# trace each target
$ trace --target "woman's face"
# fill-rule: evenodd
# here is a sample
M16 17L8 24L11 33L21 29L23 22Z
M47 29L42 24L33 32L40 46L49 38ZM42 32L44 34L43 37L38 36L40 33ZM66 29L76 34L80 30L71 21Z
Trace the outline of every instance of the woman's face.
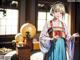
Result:
M58 10L57 12L54 12L54 18L59 19L62 17L62 12L61 14Z

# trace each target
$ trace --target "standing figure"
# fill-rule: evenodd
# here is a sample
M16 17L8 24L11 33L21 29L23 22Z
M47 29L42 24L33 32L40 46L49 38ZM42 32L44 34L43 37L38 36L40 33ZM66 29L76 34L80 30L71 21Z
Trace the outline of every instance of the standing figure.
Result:
M66 50L70 51L69 52L69 60L72 60L73 58L73 52L74 44L71 43L74 43L74 36L75 38L76 34L74 34L71 36L67 29L66 24L63 22L62 21L61 19L60 21L61 17L62 19L65 13L65 8L63 4L61 3L57 3L53 5L52 6L50 12L51 14L54 18L51 20L45 23L45 25L40 35L39 39L41 52L44 54L45 58L44 60L67 60L66 55Z

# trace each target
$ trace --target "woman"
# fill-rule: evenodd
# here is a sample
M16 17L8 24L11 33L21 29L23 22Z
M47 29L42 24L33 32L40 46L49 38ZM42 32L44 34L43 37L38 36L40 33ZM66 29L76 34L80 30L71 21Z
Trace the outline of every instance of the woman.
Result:
M75 43L72 41L74 41L74 37L78 34L77 33L72 35L71 37L70 32L69 34L66 26L67 25L63 23L65 22L63 22L59 19L63 18L63 17L65 13L65 8L63 4L61 3L57 3L53 5L52 4L51 11L50 9L51 14L54 18L51 20L47 22L46 23L40 35L39 39L40 43L40 48L42 53L43 52L45 56L46 54L45 60L67 60L66 55L66 50L70 51L69 52L69 59L72 60L73 59L72 52L73 54L73 49L70 48L74 48L74 44L73 45L70 43ZM68 49L66 49L67 46Z

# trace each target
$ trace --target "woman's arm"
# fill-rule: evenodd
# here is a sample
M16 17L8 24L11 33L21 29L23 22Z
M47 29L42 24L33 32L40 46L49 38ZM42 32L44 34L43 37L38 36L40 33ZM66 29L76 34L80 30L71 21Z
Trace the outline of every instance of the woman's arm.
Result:
M48 30L48 24L46 23L40 35L39 40L40 44L40 48L43 53L47 53L49 50L51 45L50 40L51 40L53 39L49 37L47 32Z

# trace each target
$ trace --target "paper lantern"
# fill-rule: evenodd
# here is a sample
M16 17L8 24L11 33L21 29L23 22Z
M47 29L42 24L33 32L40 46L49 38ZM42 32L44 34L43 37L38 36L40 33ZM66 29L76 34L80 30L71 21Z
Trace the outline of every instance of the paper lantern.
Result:
M30 38L33 38L36 34L36 29L34 25L30 23L26 23L22 25L20 29L20 33L21 33L23 37L26 37L26 33L28 32L30 36Z
M23 45L24 38L22 37L21 33L19 33L15 35L16 45L18 47L22 47Z

